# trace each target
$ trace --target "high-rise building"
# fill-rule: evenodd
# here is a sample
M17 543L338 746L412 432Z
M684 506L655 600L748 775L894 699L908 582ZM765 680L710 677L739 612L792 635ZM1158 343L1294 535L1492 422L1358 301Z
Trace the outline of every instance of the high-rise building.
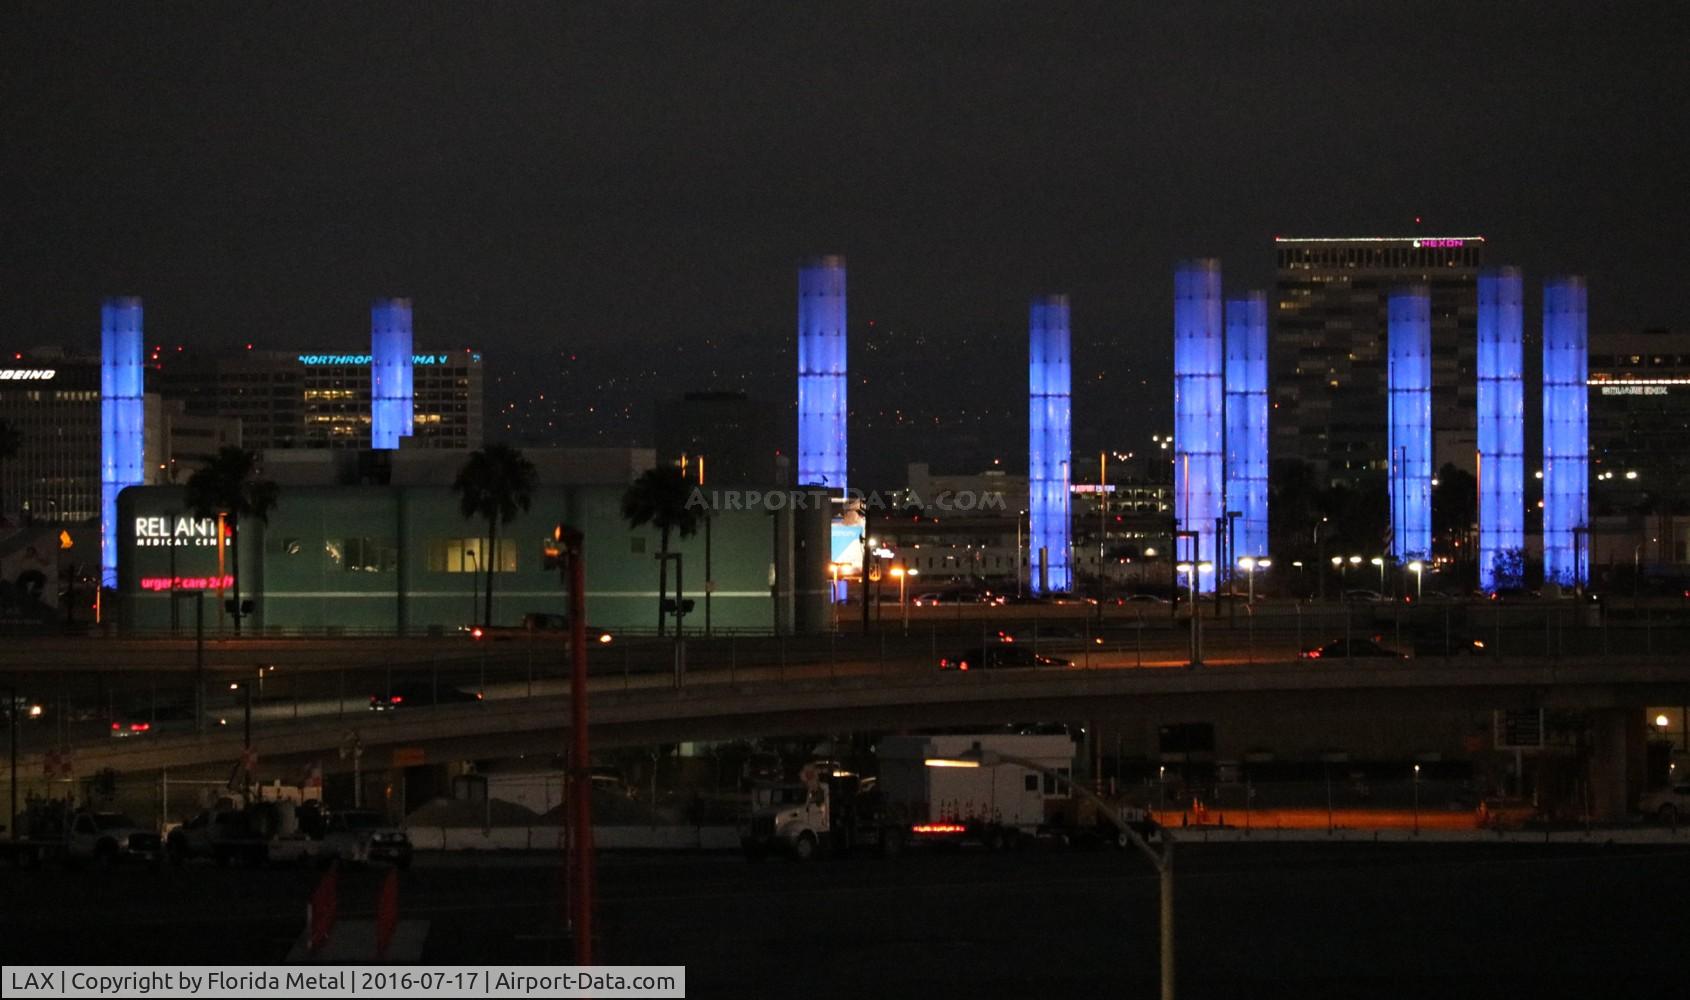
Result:
M1588 366L1588 421L1594 513L1611 515L1645 510L1657 514L1672 514L1690 503L1690 419L1690 331L1653 328L1635 331L1591 333Z
M74 524L95 521L101 516L102 470L102 364L99 355L71 353L58 348L46 347L7 353L10 359L0 371L0 419L18 435L18 451L0 465L0 516ZM185 412L184 404L149 391L141 397L141 448L129 470L147 485L183 481L223 446L242 443L239 420Z
M1476 446L1476 275L1483 261L1483 236L1449 237L1276 238L1277 278L1272 311L1272 457L1297 458L1311 463L1322 480L1355 484L1387 475L1390 459L1386 430L1387 302L1391 288L1411 284L1427 286L1430 297L1432 378L1431 405L1435 446L1434 469L1447 462L1474 472Z
M219 357L182 360L168 359L148 378L162 395L183 399L191 412L240 418L244 447L256 450L299 448L373 448L374 379L371 353L249 350ZM423 349L412 354L412 433L405 447L474 449L482 446L484 429L483 361L478 351L437 352Z
M684 464L689 478L708 487L767 489L787 485L790 468L779 450L777 411L772 404L736 391L697 391L658 403L655 436L657 460L660 464Z

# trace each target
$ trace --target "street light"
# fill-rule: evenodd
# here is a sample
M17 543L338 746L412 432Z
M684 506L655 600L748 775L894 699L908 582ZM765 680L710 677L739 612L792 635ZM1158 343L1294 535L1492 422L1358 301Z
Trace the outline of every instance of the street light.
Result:
M1369 560L1371 564L1379 568L1380 572L1380 591L1382 595L1385 588L1385 561L1383 557L1376 556Z
M1271 565L1271 560L1264 557L1260 558L1245 556L1238 560L1238 566L1246 572L1248 589L1248 603L1253 606L1254 600L1254 572L1258 569L1268 569ZM1299 568L1302 563L1295 563Z
M906 599L906 589L907 577L920 575L917 569L897 565L890 568L891 575L899 581L899 597L902 614L904 633L908 633L909 618L908 605Z
M1409 563L1407 568L1416 575L1416 601L1421 600L1423 589L1423 577L1424 563L1418 560Z
M832 608L832 620L833 630L837 633L839 625L839 605L840 601L839 586L842 564L836 561L827 564L831 574L832 584L829 602Z
M1413 768L1414 833L1417 836L1419 832L1419 791L1421 767L1417 762Z

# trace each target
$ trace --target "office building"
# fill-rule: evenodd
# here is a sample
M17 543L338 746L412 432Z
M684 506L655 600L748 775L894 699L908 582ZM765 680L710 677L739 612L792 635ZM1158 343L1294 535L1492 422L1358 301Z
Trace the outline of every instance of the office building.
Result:
M167 356L149 376L150 385L165 396L183 399L189 412L240 418L244 445L255 450L302 448L371 449L374 445L373 356L369 353L249 350L209 358ZM481 354L469 349L445 352L424 349L412 354L412 431L403 448L477 449L484 443L484 375Z
M1311 463L1322 480L1356 485L1368 479L1383 480L1390 468L1386 428L1387 306L1390 289L1410 284L1427 286L1430 300L1434 469L1448 463L1475 472L1476 434L1476 276L1483 261L1485 242L1482 236L1445 237L1276 238L1277 277L1272 306L1272 454L1274 459L1295 458Z

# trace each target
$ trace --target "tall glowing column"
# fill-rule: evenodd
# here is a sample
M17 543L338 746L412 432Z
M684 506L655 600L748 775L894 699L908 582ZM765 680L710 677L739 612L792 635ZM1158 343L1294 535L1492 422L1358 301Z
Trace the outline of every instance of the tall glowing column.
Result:
M1428 558L1431 548L1431 486L1432 470L1430 293L1426 286L1409 286L1391 291L1388 302L1388 430L1391 514L1390 554L1403 561Z
M1178 561L1211 564L1210 571L1197 573L1198 590L1206 592L1214 590L1217 523L1223 516L1224 350L1220 262L1212 258L1183 261L1176 267L1174 312L1175 440L1174 474L1176 523L1180 531L1199 532L1195 548L1188 537L1175 544Z
M398 449L401 438L411 436L413 431L413 342L411 301L407 299L379 299L374 302L371 311L372 415L372 448L380 450Z
M1589 576L1588 540L1587 316L1587 294L1584 279L1575 275L1552 278L1545 283L1543 305L1543 527L1544 579L1565 586L1583 585Z
M799 271L798 353L799 386L798 485L820 485L832 490L843 490L846 485L847 461L847 400L846 265L844 256L823 256L802 261Z
M1059 593L1071 590L1070 532L1071 400L1070 310L1066 295L1035 297L1029 308L1029 556L1031 587L1034 593Z
M1268 555L1268 409L1267 386L1267 300L1264 292L1252 292L1240 298L1228 299L1225 305L1225 375L1226 509L1240 512L1240 518L1231 522L1232 532L1228 553L1235 560L1244 557L1258 558Z
M102 362L101 373L101 586L115 589L117 585L117 497L124 488L144 482L144 436L143 312L141 299L127 297L105 299L101 309Z
M1518 268L1507 267L1480 272L1477 281L1477 410L1479 505L1479 582L1481 589L1517 588L1522 585L1524 534L1523 456L1524 448L1522 275Z

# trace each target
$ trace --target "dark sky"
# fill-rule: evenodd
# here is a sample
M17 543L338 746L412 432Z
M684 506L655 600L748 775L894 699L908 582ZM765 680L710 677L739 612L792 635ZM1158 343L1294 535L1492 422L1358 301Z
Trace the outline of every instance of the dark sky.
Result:
M150 339L193 346L352 347L367 340L369 298L382 293L415 297L419 345L482 347L520 437L534 440L550 418L557 441L649 440L651 392L738 386L785 401L791 394L796 257L838 251L850 256L855 479L895 477L906 458L964 467L998 456L1023 467L1026 297L1063 289L1074 297L1077 450L1135 447L1169 423L1170 264L1182 255L1221 255L1235 289L1270 279L1272 235L1406 232L1487 234L1493 261L1590 274L1593 328L1690 324L1685 240L1690 224L1690 16L1682 3L1165 3L73 4L11 3L0 30L0 346L97 345L96 301L105 293L143 294Z

